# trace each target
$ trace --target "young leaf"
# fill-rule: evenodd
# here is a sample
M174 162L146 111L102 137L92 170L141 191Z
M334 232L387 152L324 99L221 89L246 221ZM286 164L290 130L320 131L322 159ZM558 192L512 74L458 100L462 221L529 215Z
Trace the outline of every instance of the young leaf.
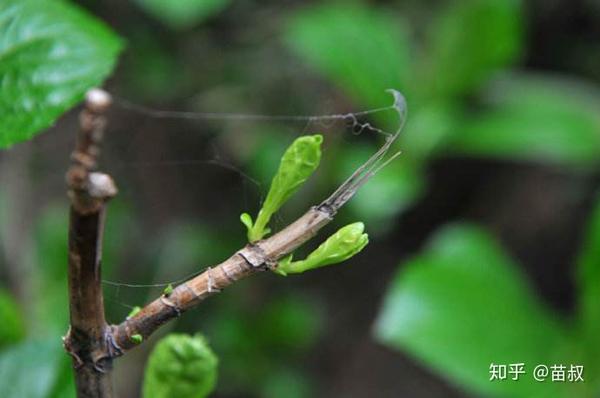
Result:
M133 343L137 344L141 344L143 341L143 336L140 334L134 334L132 335L131 335L130 339Z
M134 306L131 310L129 314L127 315L126 319L129 319L133 317L138 314L141 310L141 307L137 306Z
M15 0L0 0L0 60L0 74L2 82L0 97L0 149L18 142L26 140L50 125L64 112L83 98L84 93L90 88L100 84L112 70L122 43L105 25L70 3L59 1Z
M163 291L163 295L168 297L173 291L173 286L170 282L164 289Z
M170 334L158 343L151 354L146 368L143 387L143 398L165 398L178 397L201 398L207 397L212 391L216 385L218 359L209 347L204 338L200 335L191 336L183 334Z
M265 201L254 223L252 223L252 218L246 213L242 214L240 218L242 222L248 229L248 240L252 243L263 238L270 230L267 225L271 217L297 190L310 176L318 166L321 158L321 144L324 138L320 135L314 135L310 136L302 136L295 140L286 151L282 157L279 168L271 183L270 188Z
M291 255L281 261L275 271L284 276L288 274L300 273L317 268L342 262L350 258L362 250L368 243L368 235L364 231L364 225L361 221L348 225L340 229L323 243L305 259L300 261L292 261Z

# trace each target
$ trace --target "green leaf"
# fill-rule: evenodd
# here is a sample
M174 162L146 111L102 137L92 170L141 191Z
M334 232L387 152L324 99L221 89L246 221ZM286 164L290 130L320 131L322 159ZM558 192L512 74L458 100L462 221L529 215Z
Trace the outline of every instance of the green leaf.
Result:
M300 273L325 266L340 263L352 257L363 249L368 243L368 235L364 231L364 224L361 222L356 222L339 229L336 233L332 235L305 259L300 261L293 261L291 256L280 262L275 271L282 275Z
M25 334L24 322L16 302L13 299L6 291L0 289L0 348L15 343L22 339Z
M68 357L62 349L60 336L42 341L26 341L5 351L0 354L0 390L4 397L50 398L50 392L58 387L63 372L69 361Z
M487 88L486 93L490 109L466 121L465 125L450 139L450 147L452 151L470 155L545 162L575 166L595 167L600 161L600 91L592 89L587 85L575 81L544 76L524 75L513 75L496 81Z
M320 135L312 135L299 137L291 144L282 157L278 170L272 181L268 194L254 224L250 216L245 213L241 215L240 219L248 229L248 240L252 242L262 239L269 231L267 225L271 217L299 188L310 176L315 171L319 164L321 156L321 144L324 138Z
M446 228L436 235L422 254L404 264L393 279L376 323L375 336L383 343L410 353L430 367L462 386L482 395L520 397L553 396L562 388L559 383L540 383L533 381L532 372L536 364L578 363L577 359L570 357L577 350L569 351L563 327L539 302L515 265L503 252L489 235L473 226L455 225ZM500 364L525 363L527 374L517 381L489 382L490 363Z
M587 231L577 263L577 277L579 296L578 315L581 331L581 338L584 344L586 356L586 373L596 375L600 370L600 337L600 200L598 200L591 215ZM594 382L600 382L600 376Z
M517 0L467 0L465 1L452 1L448 6L431 25L429 41L430 47L421 70L423 74L421 80L432 96L445 97L464 94L481 84L495 71L511 64L520 53L523 40L521 2Z
M247 213L242 213L240 216L240 220L245 227L246 225L247 230L250 231L252 230L253 226L253 221L251 215Z
M377 107L389 101L385 90L391 88L401 88L405 92L409 77L410 60L409 47L409 40L401 18L389 15L389 11L380 10L370 6L366 6L354 1L325 3L299 11L289 22L286 35L288 44L312 66L329 78L354 100L369 107Z
M139 306L134 306L129 313L126 318L127 319L133 318L135 316L141 311L141 307Z
M199 335L193 336L182 334L170 334L158 343L151 354L146 368L143 389L143 398L164 398L177 397L200 398L206 397L211 393L215 386L217 378L217 369L218 359L211 350L203 337Z
M135 344L141 344L143 341L143 336L140 334L134 334L130 336L130 340Z
M103 24L74 5L60 1L18 0L0 0L0 79L2 86L0 97L0 149L25 140L49 126L63 113L82 99L84 94L89 88L99 85L113 69L121 44L120 40Z
M165 296L169 296L173 291L173 286L170 282L164 289L163 291L163 295Z
M180 29L189 28L220 12L229 5L230 0L179 0L175 1L153 0L135 0L141 8L168 26L175 29Z

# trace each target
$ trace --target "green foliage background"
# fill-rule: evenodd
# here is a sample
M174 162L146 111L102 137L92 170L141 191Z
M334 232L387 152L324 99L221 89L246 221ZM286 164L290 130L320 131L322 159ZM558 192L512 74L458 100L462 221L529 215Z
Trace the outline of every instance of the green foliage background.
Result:
M597 45L600 10L595 2L493 0L443 1L239 1L213 0L106 2L0 0L0 147L0 304L0 392L8 397L73 397L71 366L59 343L68 322L65 273L67 214L63 177L77 124L75 106L89 87L102 84L118 96L161 109L266 114L342 113L390 105L385 89L397 88L408 98L409 120L394 149L404 153L360 191L327 234L356 219L365 223L372 243L346 265L290 278L264 277L242 282L161 332L203 333L219 360L219 379L214 396L306 397L319 396L405 396L594 397L600 392L600 205L598 201L600 149L600 50ZM256 215L282 153L297 135L320 133L325 137L321 167L269 224L274 231L322 199L382 143L378 136L366 132L354 137L343 124L173 120L153 119L118 106L111 113L102 166L116 178L120 193L109 209L103 265L105 279L145 285L176 280L223 259L247 241L237 216L244 210ZM122 396L139 396L146 357L163 333L117 363L117 389ZM107 317L114 322L161 292L161 288L127 288L106 284ZM535 383L530 372L536 364L584 364L586 383ZM489 382L491 363L525 362L528 373L521 381ZM398 125L392 112L376 114L365 120L390 132Z

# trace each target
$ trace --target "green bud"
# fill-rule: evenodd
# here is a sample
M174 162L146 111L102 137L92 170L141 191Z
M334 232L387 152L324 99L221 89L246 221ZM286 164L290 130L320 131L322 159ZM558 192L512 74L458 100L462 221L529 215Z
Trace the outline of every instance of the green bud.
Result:
M364 231L364 225L361 221L348 225L340 229L323 243L305 259L300 261L292 261L291 255L280 261L275 271L282 275L305 272L305 271L345 261L359 252L368 244L368 235Z
M242 222L248 229L248 241L253 242L258 241L270 232L267 225L271 217L297 190L310 176L318 166L321 158L321 144L323 140L322 135L301 136L291 144L282 157L279 168L271 183L268 194L255 222L253 222L252 217L247 213L242 214L240 218Z
M172 284L169 283L164 289L163 291L163 295L168 297L173 291L174 288L173 288Z
M207 397L212 391L216 385L218 359L201 335L191 336L184 334L170 334L158 343L151 354L146 368L143 386L143 398L167 398L178 397L201 398Z
M133 307L129 314L128 314L126 318L129 319L133 317L139 313L141 311L141 307L137 306L136 306L134 307Z
M140 334L134 334L130 336L130 340L135 344L141 344L143 341L143 336Z

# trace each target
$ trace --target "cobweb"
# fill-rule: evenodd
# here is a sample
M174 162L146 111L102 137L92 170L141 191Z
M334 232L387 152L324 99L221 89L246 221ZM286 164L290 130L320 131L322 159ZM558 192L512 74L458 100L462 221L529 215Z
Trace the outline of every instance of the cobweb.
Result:
M330 129L336 127L355 135L370 134L383 138L384 142L376 152L344 182L321 205L336 209L350 199L354 193L374 175L399 155L399 151L387 156L388 152L405 124L407 110L405 100L401 93L395 90L387 90L393 97L393 103L387 106L354 112L310 115L281 115L180 111L157 109L138 104L120 97L113 97L114 107L121 112L132 113L151 120L162 119L197 121L214 121L223 122L232 121L278 123L290 123L296 125L296 135L302 135L313 129ZM176 167L206 165L216 166L235 173L246 182L250 183L262 189L258 181L240 168L224 158L215 150L211 158L131 161L118 162L117 167ZM199 267L198 271L174 279L145 284L134 283L126 281L102 280L103 284L114 289L114 293L105 298L127 308L134 308L119 300L121 289L138 289L161 288L179 284L202 273L209 267ZM394 113L398 118L398 125L394 131L389 132L372 124L368 119L382 113Z

